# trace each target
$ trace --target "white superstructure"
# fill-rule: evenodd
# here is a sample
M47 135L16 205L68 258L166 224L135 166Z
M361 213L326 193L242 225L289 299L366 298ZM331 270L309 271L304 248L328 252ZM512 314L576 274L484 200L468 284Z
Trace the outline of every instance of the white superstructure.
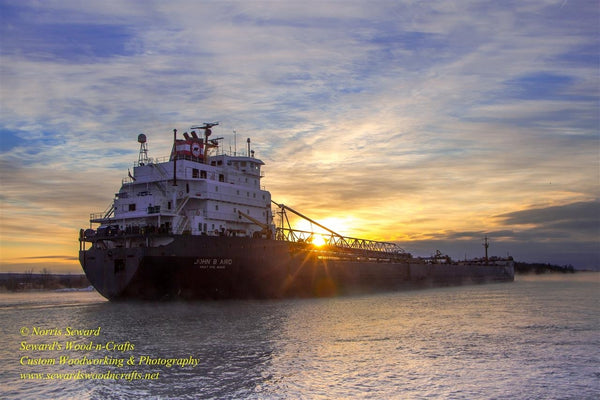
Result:
M192 128L204 130L204 135L199 137L193 130L189 136L185 131L183 140L176 139L176 130L172 153L168 159L156 160L147 157L146 135L139 135L140 157L129 176L125 179L112 204L105 213L92 215L91 221L102 224L102 228L134 233L145 230L176 234L244 236L271 235L274 230L270 193L261 188L261 166L265 164L255 157L248 140L248 154L243 156L218 153L218 139L209 139L214 123Z

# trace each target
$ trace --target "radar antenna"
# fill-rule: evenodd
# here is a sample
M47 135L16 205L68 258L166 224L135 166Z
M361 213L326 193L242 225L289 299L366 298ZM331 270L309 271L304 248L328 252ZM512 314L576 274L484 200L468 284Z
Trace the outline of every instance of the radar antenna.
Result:
M143 165L147 164L149 161L148 155L147 138L145 134L141 133L138 137L137 141L140 143L140 147L138 161L138 165L142 166Z
M212 132L211 128L220 124L219 123L218 121L216 122L209 122L202 124L204 125L195 126L191 127L191 129L195 129L204 130L205 144L208 144L208 138L212 133Z

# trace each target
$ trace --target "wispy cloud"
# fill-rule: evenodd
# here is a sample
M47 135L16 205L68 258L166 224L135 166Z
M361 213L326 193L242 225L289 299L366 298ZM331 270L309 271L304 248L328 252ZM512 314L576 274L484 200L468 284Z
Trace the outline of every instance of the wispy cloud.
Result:
M2 259L16 258L26 249L53 245L58 255L77 251L73 233L86 224L88 213L104 209L135 157L137 133L147 133L152 157L168 154L171 130L210 120L221 120L220 135L237 130L239 138L252 137L257 155L266 162L264 183L276 199L321 219L334 215L353 219L352 231L344 233L398 241L418 249L429 240L479 241L478 235L495 232L498 241L514 242L527 236L521 219L543 209L550 215L595 202L599 197L599 11L596 1L566 2L353 2L120 2L42 2L3 1L0 5L1 60L0 157L2 164ZM531 227L542 240L577 247L570 219L559 224Z

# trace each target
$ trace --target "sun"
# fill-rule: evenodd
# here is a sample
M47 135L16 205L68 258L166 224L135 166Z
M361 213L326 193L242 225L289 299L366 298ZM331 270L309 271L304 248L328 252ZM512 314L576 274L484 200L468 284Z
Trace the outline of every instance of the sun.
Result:
M310 233L310 237L307 240L316 247L321 247L325 245L329 242L329 237L333 235L331 231L343 236L348 235L350 220L348 217L338 217L332 216L316 220L317 223L329 229L330 230L324 229L304 219L299 219L293 222L293 229L307 233Z
M312 239L312 244L317 247L320 247L326 244L326 242L323 236L318 234L316 235L314 235Z

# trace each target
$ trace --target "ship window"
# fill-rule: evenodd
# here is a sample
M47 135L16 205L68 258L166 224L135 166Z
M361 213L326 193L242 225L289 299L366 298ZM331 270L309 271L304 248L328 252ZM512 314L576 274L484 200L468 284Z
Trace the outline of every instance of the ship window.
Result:
M253 198L256 198L256 193L253 193Z
M136 205L134 202L133 204L129 204L129 211L135 211L136 209Z
M237 195L241 194L240 193L238 189L237 191Z
M223 174L219 174L219 182L224 182L224 176Z
M219 210L219 206L217 204L215 207L216 210Z
M194 178L198 178L199 176L199 170L194 168L193 170L192 168L192 177Z
M186 193L189 193L189 185L190 184L186 183Z
M170 210L172 208L172 204L170 200L167 205L167 208Z
M241 161L241 166L244 167L246 166L246 162L244 160L242 163Z
M207 172L205 170L201 170L200 173L200 178L202 179L206 179L207 177Z

